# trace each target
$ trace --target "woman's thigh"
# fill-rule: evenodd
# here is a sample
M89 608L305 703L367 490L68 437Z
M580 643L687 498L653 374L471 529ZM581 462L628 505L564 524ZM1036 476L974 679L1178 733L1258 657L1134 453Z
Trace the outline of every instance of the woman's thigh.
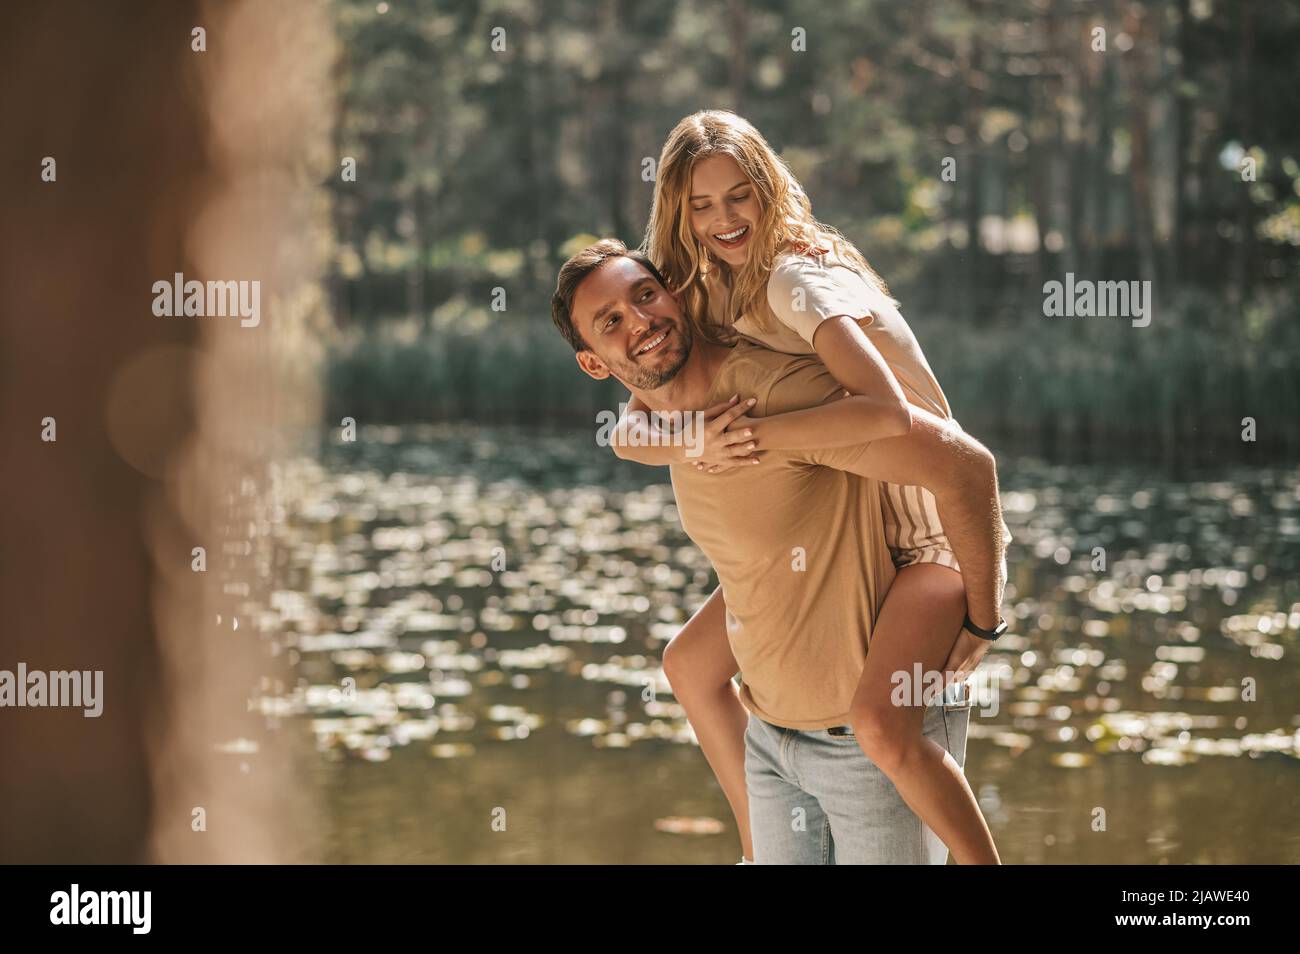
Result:
M801 780L829 821L834 864L946 864L948 851L941 841L906 804L888 776L868 759L852 735L833 737L823 733L803 733L795 763ZM940 705L927 707L922 722L923 735L948 751L963 720ZM964 750L965 731L961 728L960 737Z

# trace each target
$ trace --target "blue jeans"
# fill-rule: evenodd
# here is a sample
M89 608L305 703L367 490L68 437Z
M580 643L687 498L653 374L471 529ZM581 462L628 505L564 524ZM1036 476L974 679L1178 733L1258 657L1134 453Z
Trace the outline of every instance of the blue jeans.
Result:
M755 864L946 864L948 852L940 839L912 812L888 777L864 754L851 730L797 730L776 726L750 713L746 733L745 767ZM946 750L963 767L971 703L928 706L923 721L923 733Z

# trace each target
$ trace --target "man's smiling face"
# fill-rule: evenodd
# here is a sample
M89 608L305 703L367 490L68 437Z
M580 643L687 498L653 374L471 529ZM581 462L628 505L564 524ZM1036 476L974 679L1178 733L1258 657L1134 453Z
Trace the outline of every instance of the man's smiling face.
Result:
M584 279L573 297L572 318L589 349L578 353L578 363L592 378L603 379L611 374L630 388L647 391L662 387L682 369L691 351L692 335L689 323L684 320L680 304L649 272L631 258L620 256L608 260Z

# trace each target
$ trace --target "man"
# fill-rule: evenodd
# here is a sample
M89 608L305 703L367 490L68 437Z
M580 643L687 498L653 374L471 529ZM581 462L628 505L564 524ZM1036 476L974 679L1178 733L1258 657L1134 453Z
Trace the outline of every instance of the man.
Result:
M947 852L843 729L864 665L873 624L894 572L883 531L879 480L926 487L934 493L966 586L969 626L993 630L1002 593L1002 527L992 456L960 430L915 407L910 434L847 447L768 452L761 465L710 476L684 464L670 468L683 528L714 565L726 596L729 641L742 675L741 700L750 713L746 739L746 775L757 863L943 862ZM817 359L773 352L743 340L731 348L695 339L679 305L647 258L607 239L579 252L561 268L551 316L587 374L599 380L614 375L656 413L697 412L734 393L755 395L754 418L840 400L845 392ZM934 706L926 712L923 732L962 762L969 707ZM972 668L988 643L964 631L952 653L964 669ZM824 833L820 841L807 835L810 829Z

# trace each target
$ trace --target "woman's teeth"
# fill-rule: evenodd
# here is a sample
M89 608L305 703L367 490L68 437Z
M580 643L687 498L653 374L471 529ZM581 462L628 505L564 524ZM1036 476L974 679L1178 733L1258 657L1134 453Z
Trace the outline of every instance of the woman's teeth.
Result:
M733 231L714 235L715 239L724 244L731 245L739 244L740 240L747 235L749 226L743 226Z
M636 351L636 355L641 355L655 348L666 339L667 331L663 331L657 335Z

